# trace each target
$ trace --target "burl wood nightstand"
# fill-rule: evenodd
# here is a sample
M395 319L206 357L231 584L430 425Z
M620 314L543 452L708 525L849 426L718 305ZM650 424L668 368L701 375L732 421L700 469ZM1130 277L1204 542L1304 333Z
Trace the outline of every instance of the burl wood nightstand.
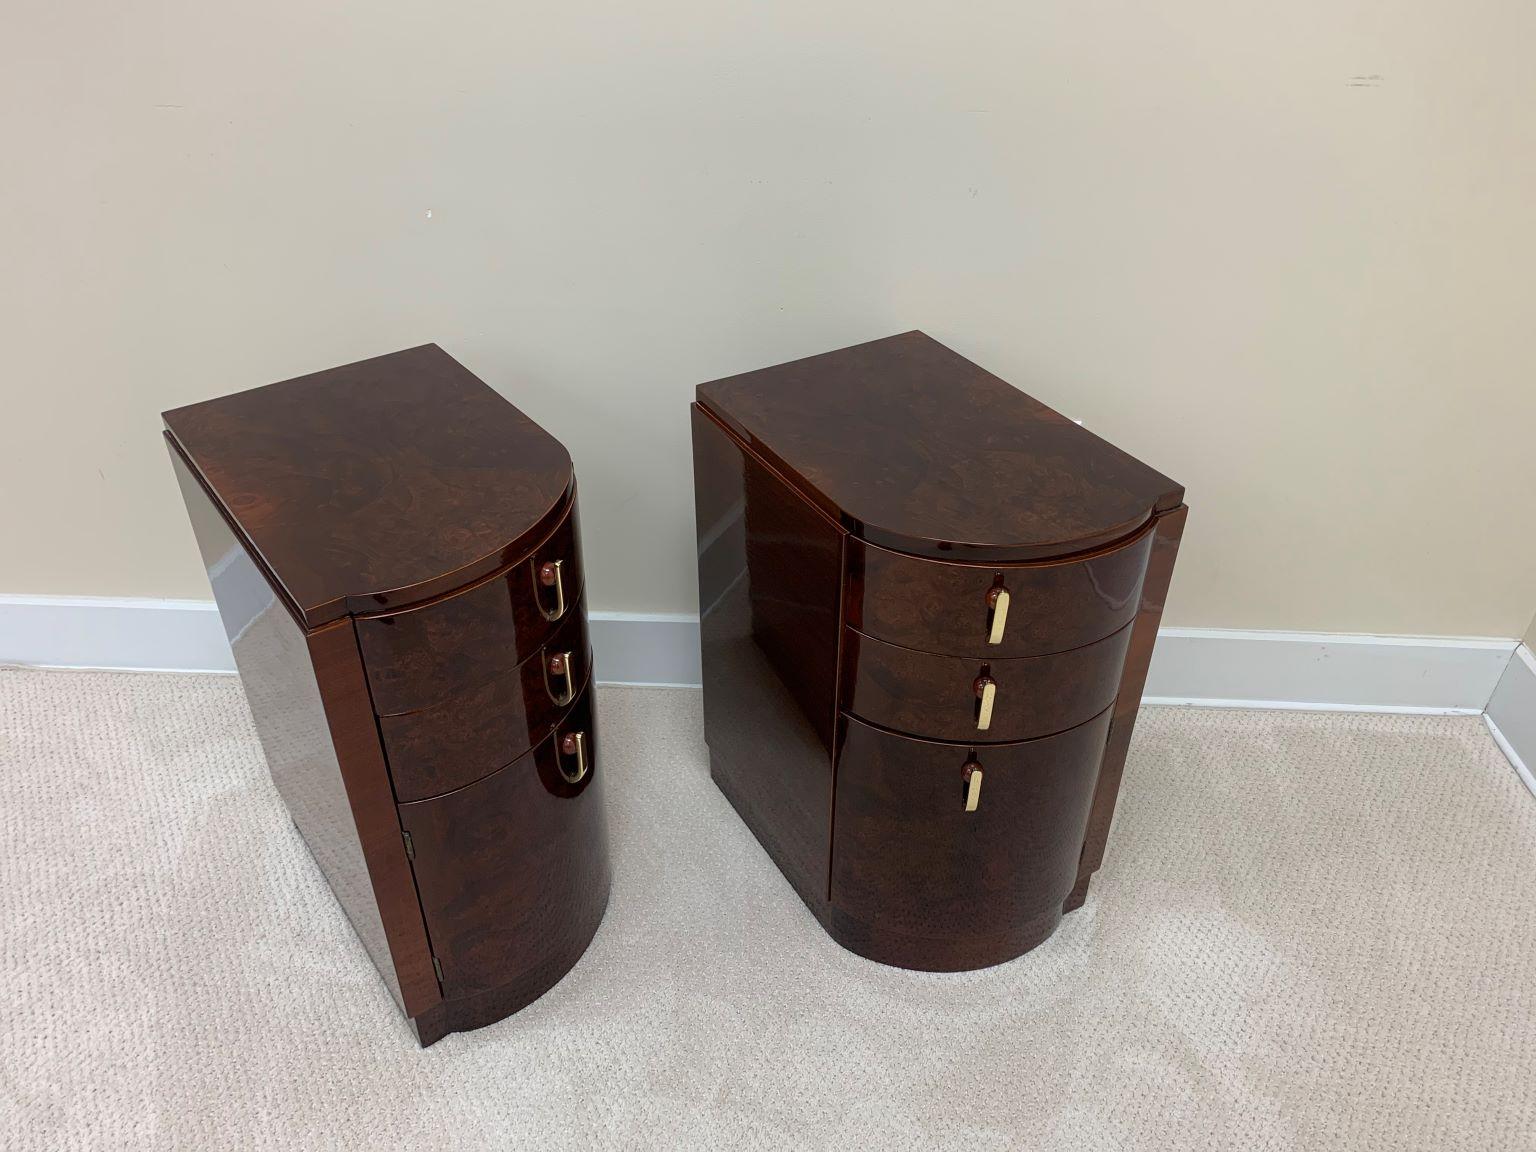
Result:
M702 385L692 408L706 728L713 778L825 929L847 948L883 963L928 970L969 970L1014 958L1049 937L1065 912L1080 906L1101 860L1186 511L1181 486L919 332L914 332Z
M165 436L274 781L297 827L422 1045L503 1018L549 989L581 956L604 916L610 881L572 466L563 446L436 346L429 345L166 412Z

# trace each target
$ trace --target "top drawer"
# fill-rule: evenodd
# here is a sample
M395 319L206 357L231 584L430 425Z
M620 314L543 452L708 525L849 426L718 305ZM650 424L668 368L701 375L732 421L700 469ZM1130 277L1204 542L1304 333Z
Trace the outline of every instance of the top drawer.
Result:
M850 536L847 624L874 638L917 650L981 659L1044 655L1083 646L1117 632L1135 617L1153 539L1150 525L1129 540L1108 548L1064 560L1015 565L983 565L938 561L892 552Z
M582 574L575 500L549 536L525 559L468 588L403 612L356 618L357 631L375 709L380 715L398 714L439 704L466 688L509 673L541 645L568 612L579 610Z

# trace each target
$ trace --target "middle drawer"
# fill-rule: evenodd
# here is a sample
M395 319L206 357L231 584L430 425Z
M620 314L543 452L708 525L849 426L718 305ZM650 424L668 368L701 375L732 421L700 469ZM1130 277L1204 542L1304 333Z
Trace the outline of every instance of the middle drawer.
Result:
M404 803L440 795L486 776L519 757L551 731L589 678L591 659L584 607L578 602L549 639L512 672L466 690L448 700L417 711L377 717L398 801Z
M1028 740L1072 728L1097 715L1115 701L1133 625L1127 625L1111 635L1085 646L1043 656L982 660L917 651L878 640L846 627L844 633L844 709L864 720L889 729L934 740L974 743Z

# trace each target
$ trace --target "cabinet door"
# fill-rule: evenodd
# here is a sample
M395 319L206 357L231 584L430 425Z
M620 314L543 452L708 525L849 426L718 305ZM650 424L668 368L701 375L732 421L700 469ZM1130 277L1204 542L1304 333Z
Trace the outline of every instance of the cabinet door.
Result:
M551 735L519 759L494 774L446 795L400 806L402 828L411 836L416 880L432 949L440 964L444 998L449 1000L496 992L503 1015L540 995L577 961L595 933L607 903L610 878L603 801L601 747L593 727L588 688Z
M836 773L833 865L830 896L840 928L853 950L889 964L932 970L970 969L1013 958L1049 935L1076 880L1078 858L1111 716L1109 708L1084 724L1052 736L1016 743L972 746L915 739L875 728L848 716Z

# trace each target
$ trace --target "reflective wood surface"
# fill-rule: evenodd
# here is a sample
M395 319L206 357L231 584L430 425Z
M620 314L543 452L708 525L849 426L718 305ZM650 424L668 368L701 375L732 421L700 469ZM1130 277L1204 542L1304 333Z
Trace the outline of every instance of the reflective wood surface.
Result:
M849 713L872 724L930 739L984 743L1025 740L1048 735L1085 722L1114 703L1132 630L1129 625L1105 639L1063 652L1033 658L982 660L917 651L884 643L846 628L843 648L844 706ZM984 683L991 687L991 701L984 718Z
M608 859L587 635L574 479L563 447L433 345L166 413L172 456L274 781L309 849L422 1045L514 1012L558 980L580 956L607 906Z
M838 762L831 897L845 945L873 959L898 966L932 970L968 969L1002 963L1044 939L1062 915L1062 904L1076 882L1078 858L1109 723L1108 709L1084 725L1039 740L977 747L920 740L876 729L850 717ZM975 810L966 811L968 765L983 775Z
M857 537L897 551L949 559L1013 561L1078 553L1122 538L1183 499L1179 484L924 334L914 331L699 385L697 400L802 494Z
M549 535L535 544L530 554L478 583L443 596L424 605L393 613L357 617L357 626L375 707L384 716L426 708L446 701L497 676L514 675L521 662L540 648L582 597L582 571L574 490ZM545 564L560 563L559 585L545 586L539 578Z
M525 555L531 542L546 534L572 485L571 461L560 443L438 347L430 344L167 411L163 419L193 468L237 520L254 553L278 581L300 621L309 628L344 615L413 604L470 583Z
M578 602L542 647L526 658L512 674L494 676L491 680L423 710L379 716L379 729L387 753L398 799L402 802L417 800L461 788L513 761L549 734L571 703L570 693L587 681L592 665L584 612Z
M1083 897L1102 854L1172 564L1172 534L1184 516L1180 486L927 338L911 333L700 386L692 413L706 733L713 778L810 910L840 944L884 963L939 971L975 968L1014 958L1042 941Z
M603 798L603 750L594 723L586 686L557 729L522 757L488 777L446 795L400 806L400 822L413 841L415 876L427 925L442 971L443 996L447 1002L476 997L506 1013L541 995L581 956L600 923L609 897L610 875ZM576 771L574 757L561 753L562 738L580 733L585 737L585 777L572 784L565 775Z

